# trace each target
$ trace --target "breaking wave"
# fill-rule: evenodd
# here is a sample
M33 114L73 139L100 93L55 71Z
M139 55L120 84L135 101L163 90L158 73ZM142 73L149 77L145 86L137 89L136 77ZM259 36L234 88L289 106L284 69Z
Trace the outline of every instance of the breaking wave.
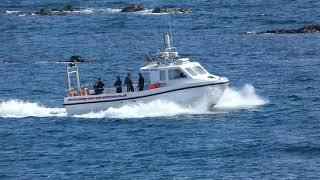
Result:
M117 13L121 11L121 10L119 7L118 9L114 8L106 8L104 9L95 9L94 11L98 12L109 13Z
M110 108L104 111L97 112L93 113L93 112L87 114L79 115L75 115L75 117L82 118L135 118L154 117L169 116L173 116L181 114L201 114L206 113L206 110L196 109L195 109L191 107L184 107L176 103L168 101L159 100L155 100L147 103L139 103L127 105L125 105L119 108Z
M0 102L0 117L7 118L13 118L34 117L51 117L55 116L58 117L62 117L67 116L66 112L64 108L49 108L42 106L37 103L33 103L20 100L7 100L9 101L4 101Z
M21 12L19 11L14 11L6 10L5 13L8 14L16 14Z
M195 106L185 106L170 101L156 100L145 103L139 103L124 105L118 108L109 108L106 110L98 112L93 112L81 115L75 115L76 118L133 118L156 117L166 117L180 115L209 114L213 114L235 110L255 108L269 102L267 100L257 95L253 86L248 84L241 88L242 89L227 88L223 95L215 107L207 110L206 101L200 102ZM0 101L0 117L7 118L39 117L66 117L67 115L65 108L48 108L38 104L19 100Z
M265 99L256 94L255 89L252 85L248 84L245 85L245 86L238 90L231 88L227 88L222 96L219 101L214 108L215 109L229 110L234 109L248 109L263 105L269 102Z

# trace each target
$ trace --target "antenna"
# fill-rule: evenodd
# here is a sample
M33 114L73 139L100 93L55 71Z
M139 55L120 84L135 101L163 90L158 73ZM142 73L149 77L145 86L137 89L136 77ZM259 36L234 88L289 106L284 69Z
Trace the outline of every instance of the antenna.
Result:
M155 37L156 43L156 51L159 52L158 42L157 35L156 33Z
M172 35L171 22L171 17L169 14L169 21L170 35L170 41L172 42L170 42L173 47L173 40Z

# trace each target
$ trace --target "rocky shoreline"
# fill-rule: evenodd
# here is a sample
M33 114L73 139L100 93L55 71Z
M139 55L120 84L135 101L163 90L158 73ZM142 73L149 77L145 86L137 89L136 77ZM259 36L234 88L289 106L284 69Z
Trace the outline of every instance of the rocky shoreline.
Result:
M164 7L146 8L142 5L138 5L132 4L134 5L129 5L120 9L120 10L116 12L125 13L130 13L146 11L156 14L182 14L189 13L193 12L191 8L177 7L170 7L162 6ZM81 13L81 11L89 10L87 9L89 8L84 8L74 7L70 5L68 5L61 8L43 8L38 11L30 13L23 13L25 14L23 15L28 15L49 16L62 16L71 15L77 13ZM12 14L21 15L24 14L18 11L11 11L14 13L9 13L7 14Z
M309 33L319 33L320 31L320 25L314 24L315 25L310 25L302 27L303 28L293 29L281 29L269 30L255 33L258 34L292 34Z
M37 12L34 13L37 15L47 16L58 15L67 15L73 12L78 11L83 9L81 8L77 8L70 6L72 5L68 5L60 9L59 8L45 9L41 9Z
M157 7L153 9L152 8L152 13L167 13L171 14L184 13L191 13L192 11L192 9L190 8L172 7ZM121 9L121 12L137 12L141 11L146 10L142 5L130 5L126 7Z

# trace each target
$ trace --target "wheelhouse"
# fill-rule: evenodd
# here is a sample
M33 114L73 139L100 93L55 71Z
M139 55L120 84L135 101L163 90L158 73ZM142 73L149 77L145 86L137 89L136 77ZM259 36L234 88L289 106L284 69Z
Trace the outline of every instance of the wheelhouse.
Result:
M154 65L148 65L144 67L143 66L140 70L144 75L144 77L149 77L149 83L152 84L157 83L161 85L170 85L175 84L179 82L184 82L192 80L204 80L209 78L211 79L216 77L217 76L211 74L202 66L197 62L190 62L188 58L184 58L182 59L178 59L175 63L171 63L166 65L162 65L158 64Z

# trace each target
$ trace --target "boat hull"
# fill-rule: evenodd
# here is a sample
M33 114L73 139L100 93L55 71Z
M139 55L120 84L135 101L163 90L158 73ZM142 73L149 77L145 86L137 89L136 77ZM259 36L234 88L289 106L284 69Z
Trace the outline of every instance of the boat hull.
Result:
M205 103L208 108L213 107L218 101L222 95L224 91L228 85L228 83L217 83L213 84L205 84L194 86L171 89L165 87L156 89L130 93L124 93L109 95L111 94L95 95L84 96L74 97L66 97L64 105L69 116L80 114L85 114L91 112L97 112L101 111L106 110L111 107L115 108L130 104L137 103L141 103L150 102L156 100L161 100L173 102L180 104L184 106L192 106Z

